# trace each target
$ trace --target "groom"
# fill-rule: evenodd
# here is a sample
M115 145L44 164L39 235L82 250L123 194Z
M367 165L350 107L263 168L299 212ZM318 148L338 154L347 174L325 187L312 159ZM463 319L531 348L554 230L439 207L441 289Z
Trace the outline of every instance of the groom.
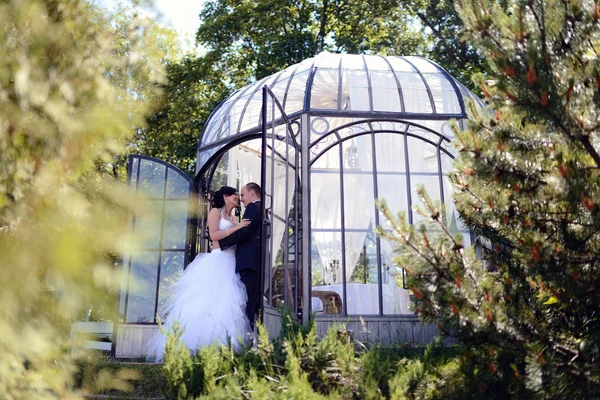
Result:
M255 317L260 304L259 270L261 261L261 236L260 229L262 221L261 190L259 185L255 183L248 183L241 190L240 195L241 201L246 208L242 218L251 220L249 225L220 240L219 244L222 250L237 244L236 253L236 272L240 274L241 280L246 287L248 297L248 301L246 307L246 313L249 319L253 331L254 327Z

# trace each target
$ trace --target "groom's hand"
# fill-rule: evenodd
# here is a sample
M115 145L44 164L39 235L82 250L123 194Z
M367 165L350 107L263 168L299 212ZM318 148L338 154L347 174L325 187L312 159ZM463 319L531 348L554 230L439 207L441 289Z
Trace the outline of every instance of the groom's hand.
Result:
M249 204L244 213L243 218L250 220L250 224L234 232L230 235L219 241L220 246L222 250L246 241L251 238L253 233L257 232L260 227L260 211L256 203Z

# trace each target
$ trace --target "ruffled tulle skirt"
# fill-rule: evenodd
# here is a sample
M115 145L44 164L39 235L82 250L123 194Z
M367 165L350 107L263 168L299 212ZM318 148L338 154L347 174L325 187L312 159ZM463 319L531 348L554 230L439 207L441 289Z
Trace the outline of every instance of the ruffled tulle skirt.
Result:
M246 288L235 271L235 253L233 249L223 251L216 249L209 253L199 254L187 267L181 277L171 288L169 301L165 311L166 317L162 325L167 333L171 332L173 323L177 320L183 329L183 335L181 339L191 351L195 352L203 346L214 344L231 344L235 350L239 350L246 342L249 336L250 326L245 311L247 300ZM166 338L159 330L148 343L147 352L149 361L160 362L163 358Z

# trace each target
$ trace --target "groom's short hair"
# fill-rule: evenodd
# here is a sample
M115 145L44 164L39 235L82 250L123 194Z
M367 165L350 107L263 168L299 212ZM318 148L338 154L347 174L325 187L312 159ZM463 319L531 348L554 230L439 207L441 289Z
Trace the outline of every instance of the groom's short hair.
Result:
M256 196L260 198L261 196L261 187L257 184L253 182L251 182L245 185L245 186L247 190L252 191L254 192Z

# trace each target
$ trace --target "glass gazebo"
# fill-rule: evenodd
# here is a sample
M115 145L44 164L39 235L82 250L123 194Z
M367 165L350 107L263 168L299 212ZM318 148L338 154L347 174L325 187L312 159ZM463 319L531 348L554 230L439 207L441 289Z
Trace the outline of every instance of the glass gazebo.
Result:
M264 223L263 228L263 323L275 334L278 326L279 306L287 307L303 323L314 313L320 330L338 320L350 324L369 323L369 331L376 340L394 340L394 333L414 341L426 341L428 333L414 328L418 321L410 307L411 294L404 284L404 272L392 263L392 245L374 234L376 226L390 228L375 206L375 199L385 199L392 212L405 212L410 223L419 224L420 216L412 210L417 201L417 185L424 185L431 197L439 199L446 209L447 223L469 243L470 236L458 217L452 199L452 187L447 176L452 169L453 151L449 145L453 134L448 126L450 119L464 124L468 100L472 99L479 108L484 106L481 100L434 62L418 57L336 54L324 52L236 91L214 110L199 137L195 180L188 181L190 193L169 194L167 184L148 171L154 166L172 174L181 173L161 161L132 155L129 174L137 188L148 179L163 185L162 200L168 210L174 199L187 199L198 212L189 215L206 215L208 202L192 200L194 192L206 200L223 185L238 187L252 181L263 186ZM154 253L141 269L134 261L134 251L124 266L125 276L151 280L144 298L129 303L129 289L124 282L121 306L122 323L154 323L164 298L161 274L165 254L181 261L177 268L166 268L168 278L173 280L192 256L210 249L204 218L188 218L178 234L182 241L175 246L163 227L176 230L174 222L187 219L174 212L171 221L164 211L159 241L153 249ZM140 308L147 310L140 320Z

